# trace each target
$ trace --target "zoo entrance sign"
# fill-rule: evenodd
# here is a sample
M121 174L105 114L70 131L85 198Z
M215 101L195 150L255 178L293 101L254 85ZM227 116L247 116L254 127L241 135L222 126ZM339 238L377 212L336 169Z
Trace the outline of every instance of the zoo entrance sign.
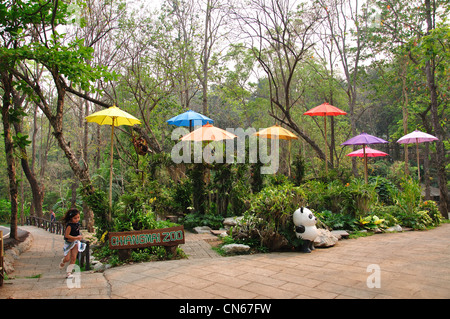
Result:
M143 248L153 246L174 246L185 243L185 235L183 226L177 226L175 227L158 229L123 232L111 232L109 235L109 247L112 249L122 249Z

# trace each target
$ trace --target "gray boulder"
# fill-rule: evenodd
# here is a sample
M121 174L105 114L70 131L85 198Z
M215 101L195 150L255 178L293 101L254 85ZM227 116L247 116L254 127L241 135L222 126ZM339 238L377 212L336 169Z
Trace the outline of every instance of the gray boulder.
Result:
M314 247L320 247L322 248L327 247L331 247L335 245L338 241L340 239L337 237L328 230L327 229L323 229L319 228L321 229L317 229L318 233L318 235L314 241Z
M206 233L210 234L212 229L210 227L206 226L198 226L193 229L195 233L199 234L203 234Z
M247 252L250 248L250 246L241 244L230 244L222 246L222 248L225 252L230 254L233 253L238 253Z

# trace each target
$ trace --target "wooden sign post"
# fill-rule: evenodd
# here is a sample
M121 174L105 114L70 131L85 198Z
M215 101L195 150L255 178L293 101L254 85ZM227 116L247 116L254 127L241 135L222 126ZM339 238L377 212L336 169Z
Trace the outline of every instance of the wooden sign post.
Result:
M177 246L185 243L185 235L183 226L178 226L169 228L124 232L113 232L109 233L109 245L110 249L129 250L135 248L144 248L154 246L164 246L167 252L169 252L175 255Z

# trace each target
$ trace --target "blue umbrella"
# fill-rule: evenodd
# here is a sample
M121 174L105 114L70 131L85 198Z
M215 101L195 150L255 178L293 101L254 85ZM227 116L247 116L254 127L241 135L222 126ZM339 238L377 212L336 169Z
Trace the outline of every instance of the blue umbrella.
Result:
M178 126L186 126L190 127L190 131L192 127L192 124L197 125L195 124L200 125L201 124L202 126L209 123L212 124L215 122L213 120L201 114L191 110L189 110L172 118L166 121L170 124Z

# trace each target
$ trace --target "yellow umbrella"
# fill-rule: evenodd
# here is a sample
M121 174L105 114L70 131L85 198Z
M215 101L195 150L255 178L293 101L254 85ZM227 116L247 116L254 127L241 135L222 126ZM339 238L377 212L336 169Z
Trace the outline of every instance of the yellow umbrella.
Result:
M109 221L111 221L112 194L112 180L113 158L113 145L114 131L114 127L124 125L132 126L136 124L141 124L140 120L139 120L133 116L113 105L107 109L94 113L86 117L86 122L94 122L100 125L111 125L111 148L110 171L110 178L109 201L110 210L109 215Z
M268 139L275 138L282 139L286 140L297 139L299 138L294 134L289 131L278 125L274 125L274 126L264 129L260 130L260 131L255 133L254 135L265 138L270 138Z
M260 130L260 131L255 133L254 135L255 135L262 138L270 138L268 139L276 138L280 139L289 140L289 155L288 172L289 176L291 175L290 168L291 146L291 140L294 139L298 139L298 137L294 134L286 129L278 125L274 125L274 126Z

